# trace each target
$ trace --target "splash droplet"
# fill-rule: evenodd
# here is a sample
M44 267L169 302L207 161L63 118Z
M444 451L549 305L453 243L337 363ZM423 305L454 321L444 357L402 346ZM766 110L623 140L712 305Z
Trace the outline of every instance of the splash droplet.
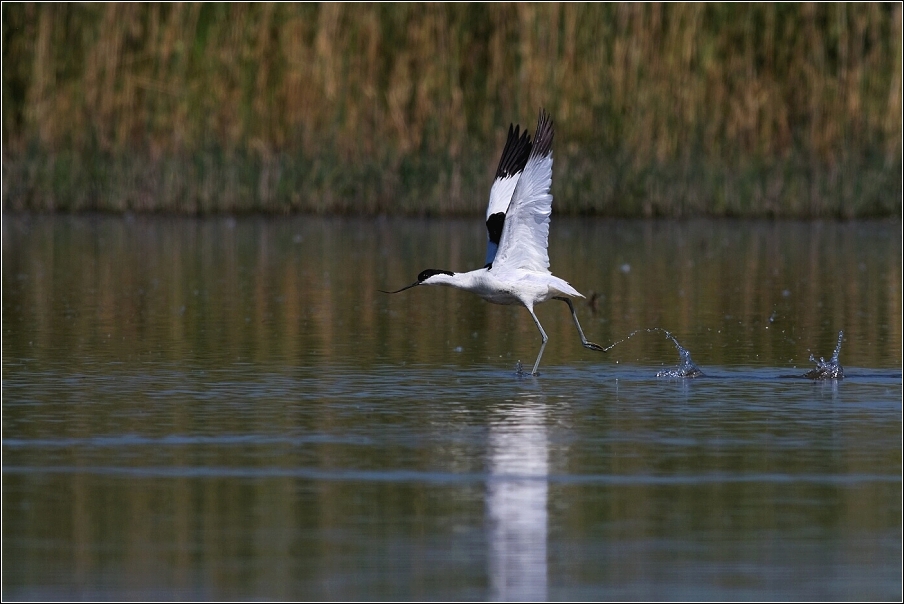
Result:
M817 361L812 353L810 355L810 361L816 364L816 368L805 373L802 377L815 380L844 379L843 367L838 363L843 334L843 330L839 332L837 343L835 349L831 358L827 363L822 356Z

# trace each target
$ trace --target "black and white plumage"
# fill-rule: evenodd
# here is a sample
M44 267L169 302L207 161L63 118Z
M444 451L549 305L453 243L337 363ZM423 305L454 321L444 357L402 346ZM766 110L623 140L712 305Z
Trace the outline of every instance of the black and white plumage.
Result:
M519 136L520 126L510 125L507 139L490 193L490 197L486 215L486 223L488 234L488 241L485 268L490 267L496 255L501 236L506 214L516 186L527 162L532 148L531 141L526 130Z
M421 271L416 282L397 291L383 293L397 293L419 285L445 285L472 292L492 303L506 305L523 305L530 313L541 335L542 344L531 373L536 375L548 338L534 311L534 306L552 299L558 299L567 303L583 346L592 350L605 351L602 347L586 340L570 298L585 297L565 281L551 274L547 249L552 200L551 196L553 123L548 113L541 109L533 143L525 132L519 136L519 128L511 126L492 188L487 213L488 246L484 268L462 273L435 269Z

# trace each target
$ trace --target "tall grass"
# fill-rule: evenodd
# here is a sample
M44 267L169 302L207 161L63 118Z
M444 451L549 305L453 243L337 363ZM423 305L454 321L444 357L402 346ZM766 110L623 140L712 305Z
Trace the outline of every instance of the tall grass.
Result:
M792 216L901 214L902 9L900 4L668 4L379 4L375 5L307 4L4 4L3 9L3 208L208 211L284 211L445 213L480 212L508 122L515 121L532 128L538 106L548 107L557 122L555 191L557 211L627 215L723 214Z

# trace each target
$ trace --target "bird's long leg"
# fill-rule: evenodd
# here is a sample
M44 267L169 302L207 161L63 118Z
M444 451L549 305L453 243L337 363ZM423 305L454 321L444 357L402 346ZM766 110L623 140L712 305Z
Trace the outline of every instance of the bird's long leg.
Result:
M587 340L580 325L574 308L571 299L566 297L556 297L556 299L564 301L568 306L571 312L572 317L584 347L592 350L605 352L604 348Z
M541 347L531 373L533 375L538 375L538 367L546 345L548 341L548 337L534 312L531 306L526 306L540 332L542 339Z

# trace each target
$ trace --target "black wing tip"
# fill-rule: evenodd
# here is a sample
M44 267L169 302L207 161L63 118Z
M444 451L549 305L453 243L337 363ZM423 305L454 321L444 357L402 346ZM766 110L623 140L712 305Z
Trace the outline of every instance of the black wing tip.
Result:
M539 113L536 134L535 132L532 154L540 157L544 157L551 154L554 135L554 124L550 115L545 109L541 107Z
M508 177L523 171L531 152L532 146L531 140L527 130L520 132L520 125L510 124L507 138L496 174L496 179Z

